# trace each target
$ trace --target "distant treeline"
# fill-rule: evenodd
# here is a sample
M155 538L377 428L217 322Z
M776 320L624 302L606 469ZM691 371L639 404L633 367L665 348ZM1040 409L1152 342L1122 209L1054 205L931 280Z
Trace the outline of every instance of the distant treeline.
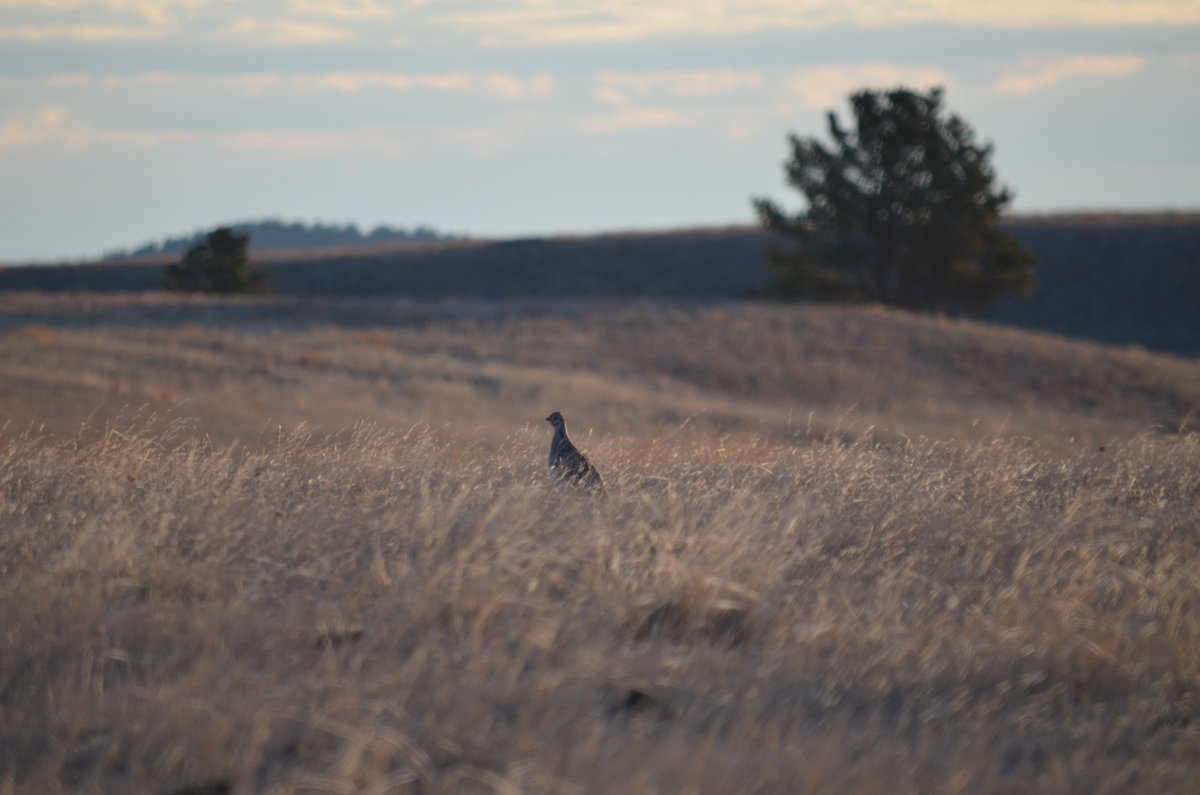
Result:
M252 261L268 275L271 286L280 297L391 297L418 300L467 299L627 299L732 300L761 293L769 279L763 252L773 238L759 228L741 228L492 241L464 240L300 256L263 255ZM1039 261L1037 290L1032 296L1008 299L986 311L983 320L1113 344L1128 344L1188 356L1200 354L1200 214L1029 217L1010 219L1006 225ZM0 290L89 291L132 291L157 289L164 257L156 263L108 262L67 266L0 267Z
M356 225L286 223L278 220L241 221L222 225L237 233L250 236L250 252L277 250L311 250L382 246L402 242L458 239L453 235L446 235L421 224L411 230L381 225L365 233ZM133 250L118 250L107 253L103 259L113 260L183 254L195 245L203 241L209 229L180 236L170 237L159 243L149 243Z

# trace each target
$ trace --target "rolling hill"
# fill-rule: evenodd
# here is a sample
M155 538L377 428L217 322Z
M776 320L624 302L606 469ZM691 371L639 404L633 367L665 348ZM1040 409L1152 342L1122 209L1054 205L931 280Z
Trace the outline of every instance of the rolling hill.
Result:
M291 297L222 300L139 293L25 293L0 296L0 792L245 792L532 793L683 792L1187 792L1200 773L1200 362L985 324L883 310L707 300L427 300ZM574 438L604 474L608 493L595 497L552 487L544 470L551 409L566 413Z
M1156 428L1171 430L1195 424L1200 403L1200 363L1131 349L1118 349L985 324L871 308L671 301L425 301L297 298L225 299L144 294L64 294L10 293L0 301L0 405L12 426L44 421L69 434L89 415L94 425L127 404L166 411L180 401L213 438L246 440L270 423L309 423L332 431L367 416L401 428L416 422L453 425L463 434L500 436L541 418L551 405L575 405L593 424L615 434L664 433L692 417L690 427L760 434L783 443L871 426L904 435L963 440L1015 434L1054 444L1076 438L1090 445Z
M320 252L279 252L259 254L254 261L267 272L280 295L291 297L397 297L415 300L567 298L737 300L762 289L768 278L762 252L771 240L758 229L731 228L492 241L443 241ZM1014 234L1038 257L1040 290L1030 297L1010 300L989 310L985 320L1117 345L1133 345L1185 356L1200 356L1200 321L1194 307L1200 293L1200 216L1193 214L1119 215L1016 217L1009 222ZM155 289L164 259L138 262L0 268L0 291L137 291Z

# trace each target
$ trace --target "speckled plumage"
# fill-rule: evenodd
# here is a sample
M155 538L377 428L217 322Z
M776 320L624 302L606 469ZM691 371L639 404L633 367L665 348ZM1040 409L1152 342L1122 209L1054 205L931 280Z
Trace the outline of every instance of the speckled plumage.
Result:
M551 473L557 481L571 484L603 489L603 483L599 472L575 446L569 438L564 416L556 410L545 419L555 428L549 451L548 466Z

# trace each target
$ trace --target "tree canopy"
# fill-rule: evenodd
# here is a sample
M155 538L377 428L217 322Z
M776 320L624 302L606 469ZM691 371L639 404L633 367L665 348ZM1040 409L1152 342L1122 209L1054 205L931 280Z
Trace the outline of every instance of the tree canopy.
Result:
M164 269L160 282L162 287L169 290L223 293L264 293L269 291L265 274L252 270L248 256L249 235L238 235L228 228L219 228L208 234L205 241L194 245L184 256L181 262L167 265Z
M791 250L774 245L767 254L775 296L830 300L867 300L927 311L974 311L1005 295L1025 293L1034 289L1035 260L999 223L1000 212L1011 203L1012 191L998 184L991 163L992 145L976 143L973 130L961 117L944 112L941 88L922 93L901 87L890 91L861 90L850 97L855 129L847 129L832 110L828 115L829 143L790 134L791 158L784 164L788 183L802 193L808 206L792 215L767 198L753 201L763 225L797 241Z

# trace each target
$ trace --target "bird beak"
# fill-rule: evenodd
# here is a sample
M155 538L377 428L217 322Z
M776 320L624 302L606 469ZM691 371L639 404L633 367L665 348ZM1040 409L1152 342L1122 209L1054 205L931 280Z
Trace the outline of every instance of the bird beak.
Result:
M544 421L550 422L552 418L548 417L544 419L546 420Z

